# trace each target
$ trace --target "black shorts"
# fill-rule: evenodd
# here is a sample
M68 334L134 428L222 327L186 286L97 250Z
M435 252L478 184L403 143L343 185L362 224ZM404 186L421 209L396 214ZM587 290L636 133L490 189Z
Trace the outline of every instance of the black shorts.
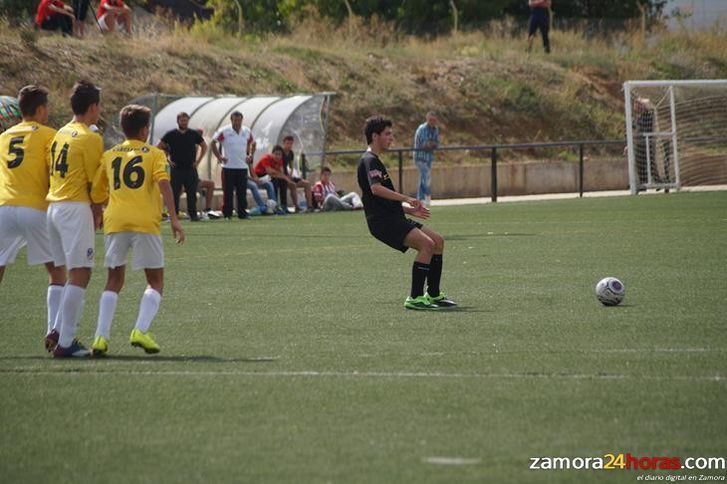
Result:
M385 220L367 221L370 232L375 238L393 248L402 252L406 252L410 248L404 245L404 240L411 230L416 228L421 229L424 225L406 218L392 219Z
M74 11L74 15L76 19L81 21L85 21L90 2L90 0L73 0L72 5Z
M542 33L547 35L549 28L549 17L548 10L544 8L537 8L533 9L529 23L528 36L534 36L539 28Z

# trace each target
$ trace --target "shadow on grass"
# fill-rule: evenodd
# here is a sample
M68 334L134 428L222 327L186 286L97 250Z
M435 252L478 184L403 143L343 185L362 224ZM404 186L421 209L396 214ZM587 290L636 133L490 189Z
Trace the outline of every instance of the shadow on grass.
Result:
M494 313L494 310L489 310L480 308L473 306L457 306L455 307L447 308L443 308L434 312L437 314L458 313Z
M298 234L294 233L286 234L262 234L258 233L241 235L237 233L230 233L226 234L218 233L193 233L194 237L212 237L216 239L219 238L234 238L237 240L243 237L259 239L257 238L270 238L277 239L281 238L302 239L361 239L363 236L355 235L327 234Z
M198 363L268 363L278 361L279 357L251 357L227 358L204 355L148 355L145 354L141 355L111 355L103 357L87 357L73 358L55 359L49 356L33 355L4 356L0 357L0 361L12 361L16 360L37 361L47 361L49 360L63 362L85 362L114 361L175 362ZM4 371L0 368L0 372Z
M442 308L435 310L405 310L407 314L422 314L443 315L449 313L494 313L494 310L485 309L474 306L458 306L454 307ZM396 304L397 308L400 305Z
M536 236L539 234L523 233L493 233L479 234L459 235L457 234L453 235L449 235L445 233L444 236L445 240L450 241L461 241L465 240L486 238L497 237L531 237Z

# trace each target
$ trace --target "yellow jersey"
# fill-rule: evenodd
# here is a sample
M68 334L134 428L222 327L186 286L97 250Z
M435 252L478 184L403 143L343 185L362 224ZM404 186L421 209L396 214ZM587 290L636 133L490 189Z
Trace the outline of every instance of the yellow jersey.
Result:
M162 215L162 204L159 181L169 179L166 154L161 150L144 142L136 140L127 140L104 153L98 170L94 178L91 197L94 203L101 203L108 199L108 205L104 213L104 232L108 234L120 232L139 232L160 235L160 223Z
M53 140L48 161L50 165L50 188L46 200L50 202L72 201L79 202L90 202L89 187L98 168L103 151L103 142L101 136L82 123L70 122L59 130Z
M48 154L56 131L51 128L35 122L23 122L10 128L0 135L0 205L8 205L23 206L45 211L47 207L46 197L49 186Z

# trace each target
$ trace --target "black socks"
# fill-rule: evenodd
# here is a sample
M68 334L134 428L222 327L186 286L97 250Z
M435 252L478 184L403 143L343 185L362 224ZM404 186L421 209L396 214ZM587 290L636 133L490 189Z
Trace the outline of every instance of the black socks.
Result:
M434 254L431 259L430 268L428 276L428 294L433 297L436 297L440 295L440 283L442 271L443 258L442 254Z
M424 285L427 278L430 272L430 264L426 264L414 261L412 269L412 276L411 297L414 298L424 295Z

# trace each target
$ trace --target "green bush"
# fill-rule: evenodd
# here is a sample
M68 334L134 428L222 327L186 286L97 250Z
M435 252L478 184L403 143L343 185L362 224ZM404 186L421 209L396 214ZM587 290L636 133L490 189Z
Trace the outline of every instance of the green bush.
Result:
M32 18L39 2L31 0L0 0L0 11L6 16L13 19Z

